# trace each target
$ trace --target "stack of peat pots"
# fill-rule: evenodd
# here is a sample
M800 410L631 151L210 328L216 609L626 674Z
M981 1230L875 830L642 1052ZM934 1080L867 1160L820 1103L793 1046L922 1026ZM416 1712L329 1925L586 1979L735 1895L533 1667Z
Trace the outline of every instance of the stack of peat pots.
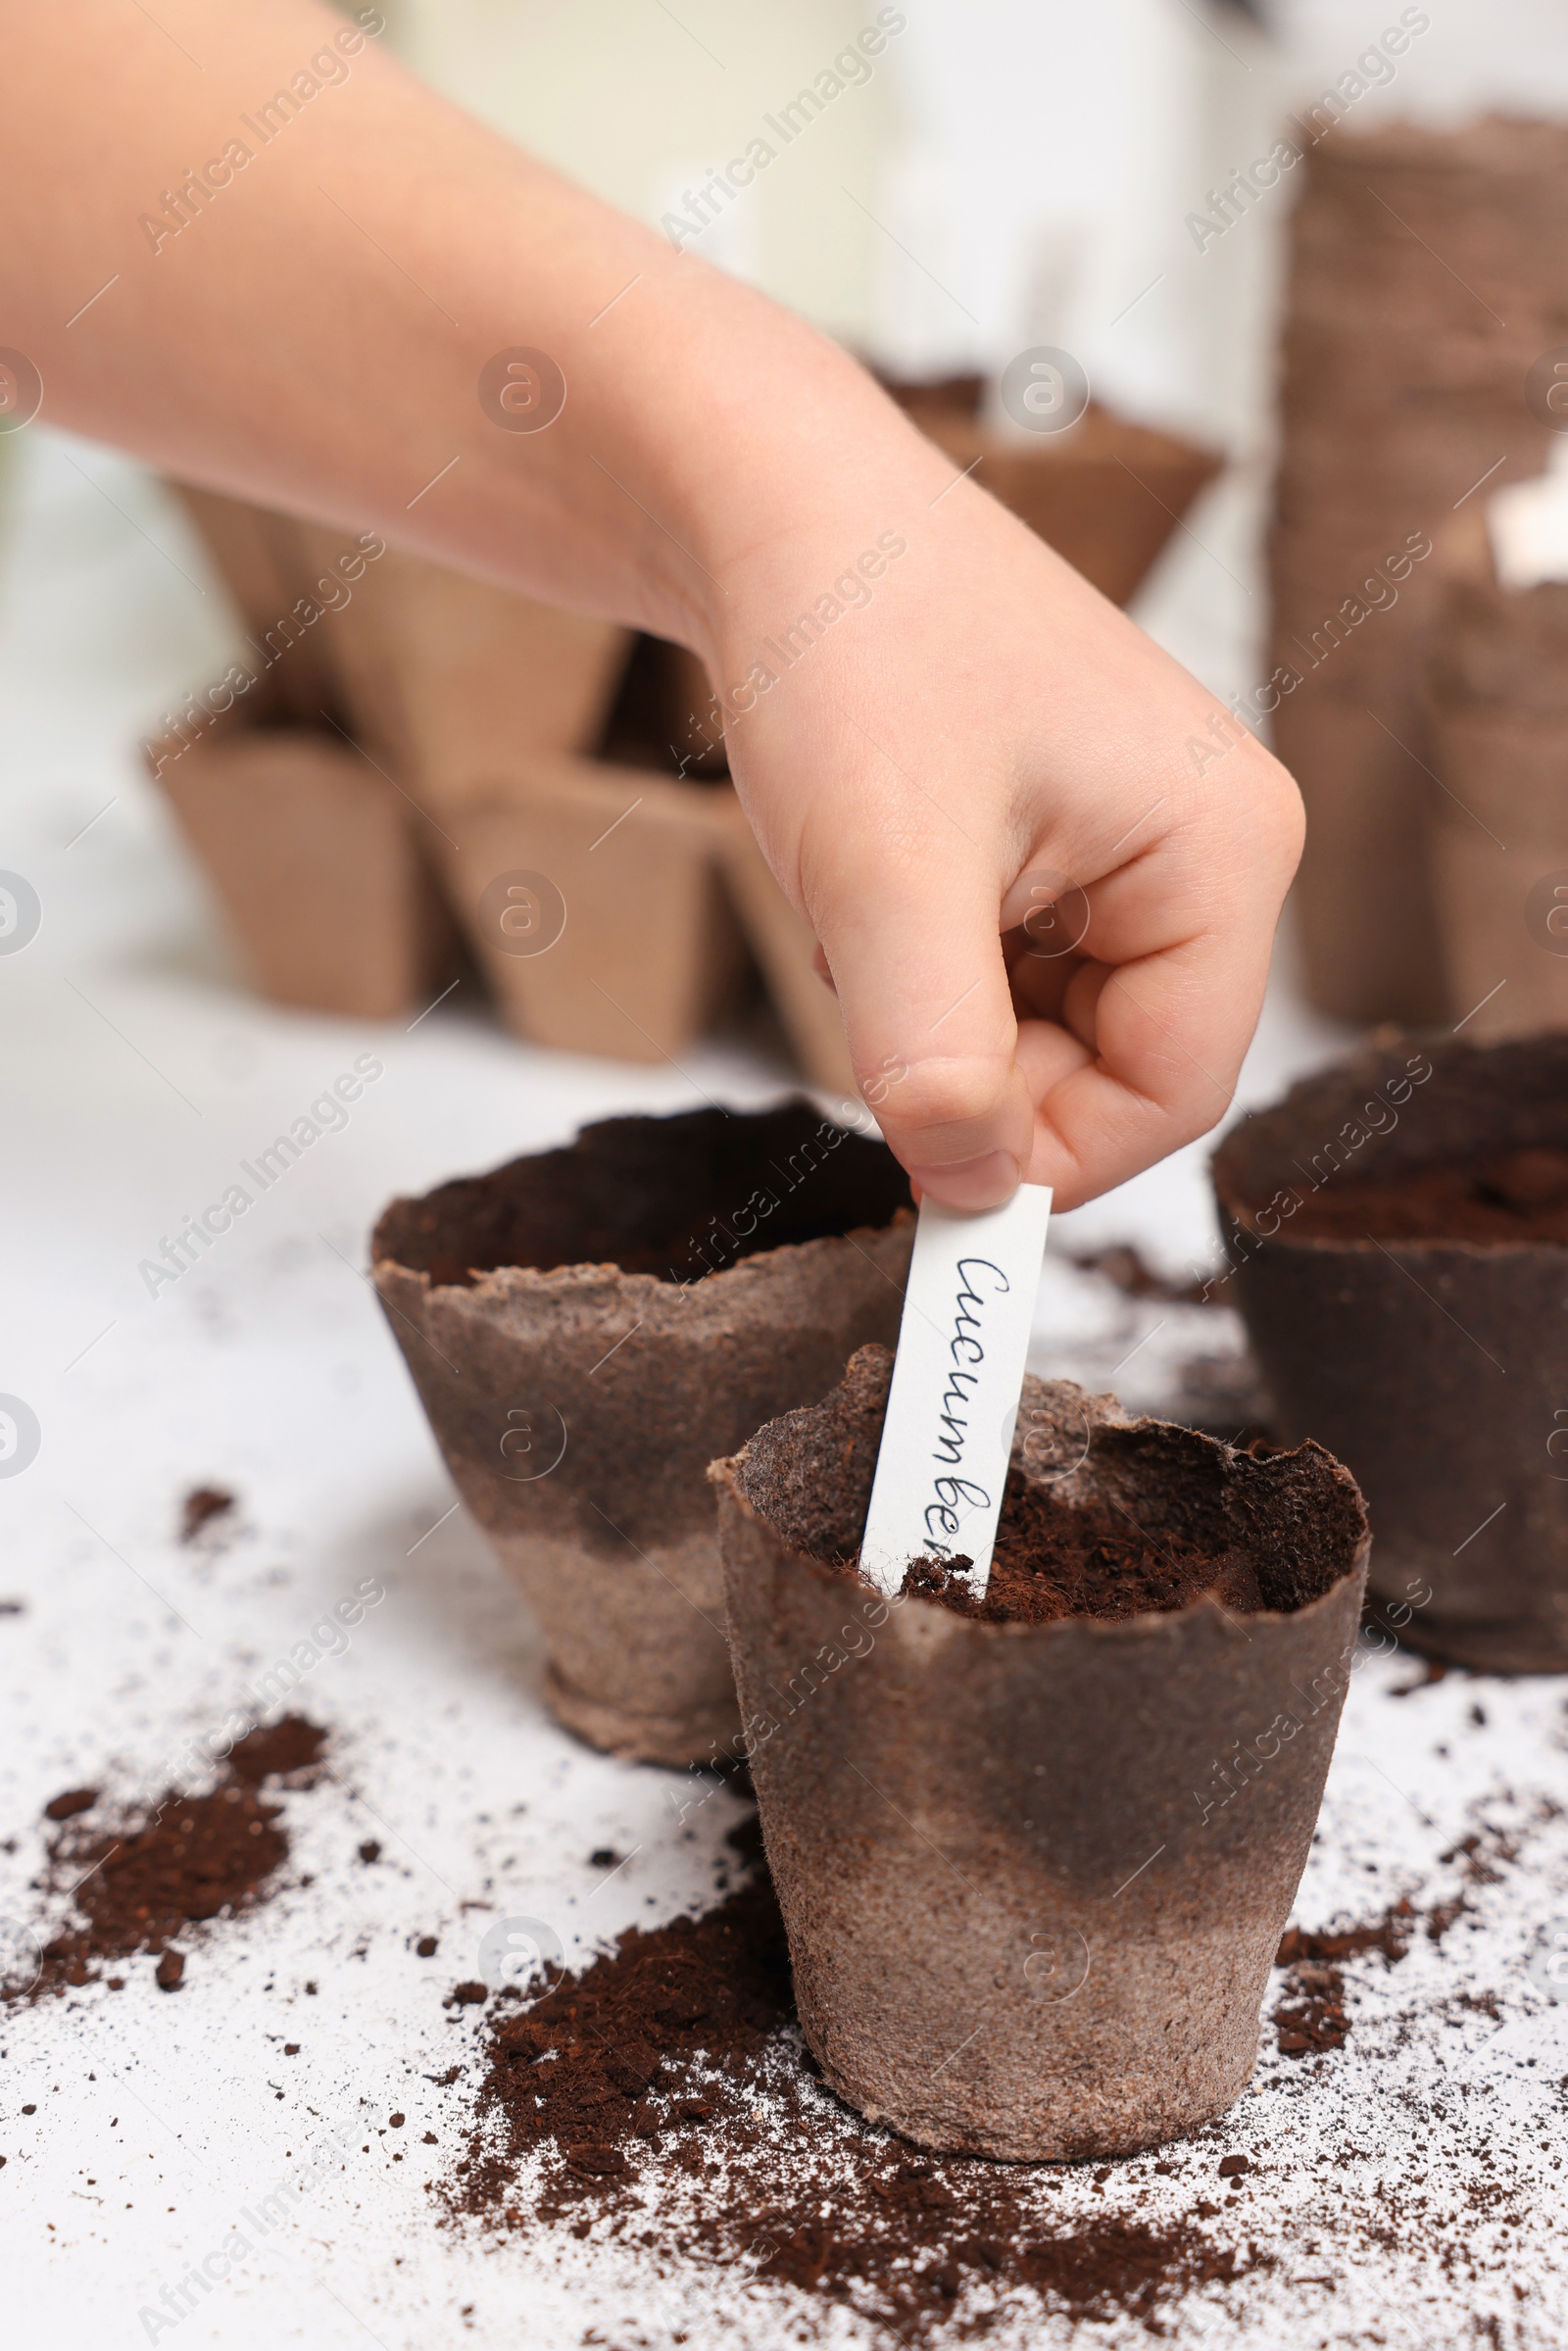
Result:
M1428 799L1429 854L1449 994L1468 1034L1480 1038L1568 1028L1568 581L1549 578L1522 588L1500 584L1485 515L1478 511L1462 519L1440 549L1444 596L1434 630L1427 717L1432 776Z
M1382 1033L1231 1129L1215 1153L1212 1176L1232 1262L1221 1295L1242 1308L1284 1442L1314 1438L1347 1463L1365 1494L1373 1530L1370 1587L1383 1621L1402 1641L1446 1662L1494 1673L1568 1671L1568 1406L1563 1405L1564 1332L1568 1327L1568 1033L1473 1040L1471 1026L1457 1038Z
M330 631L386 551L374 535L340 532L318 576L308 567L296 525L287 518L226 498L186 491L184 501L236 606L246 635L243 650L222 678L194 695L143 746L146 762L211 883L247 974L266 997L283 1004L368 1018L386 1018L416 1006L451 977L458 944L424 852L423 828L411 802L392 792L349 735L330 660Z
M309 524L205 491L180 492L240 611L247 638L239 661L146 746L149 764L215 888L253 979L275 1002L371 1018L420 1009L451 986L471 954L511 1026L540 1044L636 1061L676 1055L733 998L751 956L805 1074L842 1095L854 1086L836 1003L814 972L814 938L768 871L728 778L725 709L694 654L602 621L561 612L385 545L377 536ZM1072 430L1021 449L1000 442L976 421L977 383L964 398L910 396L917 421L948 453L1118 601L1130 595L1218 463L1210 453L1093 411ZM806 644L823 633L827 615L815 608L783 635ZM886 555L869 554L858 569L889 568Z
M801 1063L817 1083L843 1089L851 1082L836 1008L811 970L812 939L763 866L722 769L680 781L675 755L658 766L692 682L692 657L606 622L557 611L362 535L296 520L206 492L183 497L241 612L247 642L223 688L148 746L148 761L215 887L253 977L274 1002L374 1017L423 1007L460 974L465 942L511 1026L538 1043L630 1060L660 1060L682 1050L730 995L744 955L737 904ZM634 668L640 691L613 757L597 756Z
M1568 225L1568 126L1490 118L1450 132L1399 123L1371 134L1337 132L1307 151L1295 221L1283 356L1283 443L1271 554L1274 613L1269 686L1276 748L1303 789L1310 825L1297 895L1309 992L1322 1008L1348 1020L1431 1020L1464 1008L1450 1007L1423 842L1429 751L1423 727L1423 672L1441 585L1431 552L1443 528L1469 498L1543 471L1553 431L1531 370L1568 336L1568 286L1560 263Z

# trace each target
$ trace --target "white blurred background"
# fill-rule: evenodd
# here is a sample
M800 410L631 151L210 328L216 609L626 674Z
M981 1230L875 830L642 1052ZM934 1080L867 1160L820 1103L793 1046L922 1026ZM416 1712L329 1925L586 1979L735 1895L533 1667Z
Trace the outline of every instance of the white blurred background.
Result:
M868 78L846 88L788 145L765 126L879 15L873 0L384 0L389 41L437 88L612 201L657 224L752 137L768 136L777 160L695 240L702 255L765 289L893 373L997 372L1016 349L1045 340L1073 350L1107 406L1223 447L1232 467L1175 539L1136 608L1142 621L1222 695L1251 684L1263 621L1256 553L1271 457L1272 330L1293 177L1201 251L1188 223L1233 168L1268 150L1287 115L1346 73L1401 7L1359 0L1260 0L1250 10L1210 0L907 0ZM1394 77L1354 103L1357 127L1406 115L1447 121L1488 106L1568 112L1568 27L1557 0L1434 0ZM189 634L147 677L146 721L210 672L214 628L192 598ZM202 576L203 564L158 489L114 460L121 497ZM12 509L46 429L3 448Z
M1224 699L1256 680L1266 617L1260 555L1272 455L1272 332L1293 175L1202 251L1187 224L1233 167L1266 151L1290 110L1311 104L1401 12L1395 0L1274 0L1263 18L1204 0L903 0L871 75L843 91L789 144L762 128L879 14L873 0L385 0L389 38L421 73L478 115L654 223L760 132L782 152L699 240L699 251L755 281L891 371L994 370L1028 341L1058 340L1084 360L1097 394L1126 415L1185 430L1226 452L1231 465L1175 533L1133 607L1135 616ZM145 997L170 1040L217 1030L307 1046L313 1016L279 1013L245 995L207 890L138 759L139 737L228 660L238 625L201 548L163 485L128 460L36 425L0 445L0 736L10 781L0 862L33 876L49 907L41 938L6 970L17 1051L55 1074L83 1046L93 1018L45 972L83 977L83 955ZM1455 116L1483 104L1568 111L1568 35L1557 0L1434 0L1391 81L1355 101L1356 122ZM653 1100L664 1080L611 1064L583 1070L488 1030L483 1056L561 1107L545 1124L564 1129L589 1101ZM1335 1033L1295 1009L1287 937L1275 1002L1291 1014L1243 1093L1273 1089L1291 1059L1330 1050ZM1188 1260L1210 1236L1196 1154L1171 1254ZM408 1180L450 1171L462 1147L420 1119ZM453 1052L473 1016L443 1008L421 1031Z
M7 1144L0 1389L24 1396L43 1430L36 1464L0 1485L7 1625L0 1813L6 1832L109 1756L154 1758L177 1725L220 1718L238 1658L271 1655L368 1566L390 1587L373 1634L318 1692L356 1787L429 1863L345 1882L348 1826L322 1829L321 1892L279 1916L266 1966L322 1977L336 2004L301 2091L335 2118L435 2059L445 2025L408 2009L401 1941L438 1923L459 1971L476 1933L452 1892L491 1885L486 1822L535 1806L514 1886L581 1951L634 1920L700 1900L699 1852L671 1838L660 1784L567 1741L543 1714L530 1637L450 1485L361 1272L367 1229L387 1198L548 1145L612 1110L768 1100L793 1082L780 1053L744 1036L705 1040L676 1069L592 1061L516 1041L467 992L412 1021L358 1022L266 1004L244 986L209 892L137 755L140 736L225 664L238 630L218 579L170 494L130 461L37 425L0 443L0 864L36 886L44 921L25 953L0 958L0 1081ZM1065 344L1109 406L1223 447L1232 465L1173 535L1134 614L1224 698L1260 676L1273 320L1291 182L1200 252L1186 218L1399 18L1402 0L1283 0L1258 18L1198 0L909 0L871 78L837 94L699 246L894 371L992 370L1031 341ZM878 17L874 0L385 0L391 39L430 81L606 195L657 223ZM73 2115L96 2092L126 2125L122 2156L97 2116L89 2212L71 2130L5 2174L32 2190L39 2218L7 2278L16 2324L63 2341L140 2341L134 2311L220 2238L221 2220L274 2174L298 2122L264 2083L240 1950L204 2004L132 1993L72 2051ZM305 2255L270 2253L225 2309L224 2346L458 2340L453 2308L482 2304L469 2341L571 2346L594 2316L626 2340L632 2322L462 2249L352 2177L301 2224ZM1377 1667L1360 1679L1303 1915L1326 1918L1429 1879L1481 1790L1532 1787L1549 1743L1545 1697L1488 1690L1493 1744L1460 1745L1469 1683L1384 1704ZM1119 1298L1068 1264L1068 1247L1132 1240L1164 1272L1200 1271L1216 1247L1201 1143L1065 1221L1042 1295L1036 1362L1152 1404L1187 1347L1205 1347L1221 1383L1242 1349L1234 1316ZM1355 101L1362 123L1500 105L1568 112L1563 0L1433 0L1393 82ZM149 1298L137 1263L363 1050L385 1062L373 1096L176 1291ZM1299 1004L1287 935L1239 1111L1346 1039ZM216 1576L173 1537L179 1494L214 1478L240 1494L246 1528L235 1573ZM1398 2101L1353 2072L1322 2143L1359 2142ZM65 2073L57 2045L14 2027L13 2087L43 2102ZM645 1856L590 1915L579 1856L610 1842ZM1398 2059L1416 2083L1451 2082L1446 2055ZM374 1967L326 1965L374 1922ZM204 2171L175 2194L165 2134ZM1516 1967L1524 1925L1475 1962ZM1407 2273L1380 2252L1376 2275L1393 2297ZM1298 2215L1281 2212L1277 2242L1298 2249ZM5 1846L20 1890L33 1848ZM1437 1820L1398 1792L1410 1769ZM1272 2341L1320 2339L1307 2316ZM1380 2308L1374 2339L1410 2340Z
M1401 10L1397 0L1268 0L1251 11L1202 0L910 0L869 84L846 90L705 234L699 248L899 375L998 370L1018 348L1052 342L1074 352L1107 406L1223 446L1234 464L1147 587L1136 615L1222 696L1251 684L1263 624L1257 548L1271 459L1272 325L1291 179L1226 235L1199 250L1186 220L1232 168L1268 151L1285 117L1336 81ZM387 0L390 37L432 83L604 195L654 222L733 153L878 15L870 0L797 0L789 9L739 0ZM1358 126L1404 116L1448 121L1488 107L1568 112L1568 24L1556 0L1436 0L1393 79L1354 104Z

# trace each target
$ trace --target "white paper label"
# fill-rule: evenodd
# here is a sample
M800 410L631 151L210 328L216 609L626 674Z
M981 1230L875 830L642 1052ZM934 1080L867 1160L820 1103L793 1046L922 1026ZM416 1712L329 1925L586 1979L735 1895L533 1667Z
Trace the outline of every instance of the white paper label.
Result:
M1487 503L1487 517L1494 566L1500 586L1520 592L1546 581L1568 581L1568 453L1558 445L1551 450L1546 474L1495 490Z
M966 1215L923 1199L920 1207L889 1399L860 1555L860 1573L886 1592L897 1592L912 1559L965 1556L973 1563L965 1579L978 1596L988 1581L1034 1315L1052 1199L1051 1188L1025 1184L1004 1207Z

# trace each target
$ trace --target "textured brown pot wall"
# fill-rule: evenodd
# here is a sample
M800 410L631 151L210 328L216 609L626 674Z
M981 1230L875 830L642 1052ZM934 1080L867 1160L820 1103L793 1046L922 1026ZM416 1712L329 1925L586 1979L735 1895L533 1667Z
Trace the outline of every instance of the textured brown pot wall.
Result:
M1546 582L1516 591L1498 584L1484 516L1474 513L1446 537L1442 550L1445 592L1431 650L1427 725L1432 769L1427 811L1429 850L1451 998L1462 1013L1474 1010L1466 1032L1477 1040L1568 1025L1568 583Z
M1295 886L1294 899L1308 994L1318 1007L1340 1019L1360 1022L1374 1005L1383 1015L1417 1024L1447 1004L1448 982L1431 886L1426 822L1427 774L1405 746L1413 742L1414 705L1406 714L1402 739L1396 741L1360 702L1300 689L1283 702L1273 719L1274 749L1297 778L1308 777L1308 841Z
M1559 713L1516 711L1512 705L1439 706L1432 722L1433 770L1446 790L1433 792L1428 814L1428 844L1451 1000L1465 1011L1477 1006L1466 1033L1478 1040L1568 1026L1568 708Z
M728 786L682 786L644 769L577 759L519 757L512 787L463 810L460 845L439 845L440 862L503 1014L516 1033L548 1046L633 1061L666 1062L684 1050L733 993L745 959L739 928L720 882L719 857L726 817L735 808ZM500 920L493 884L511 871L542 874L557 894L547 928L563 927L542 953L517 955Z
M1499 715L1568 717L1568 583L1543 582L1527 591L1506 591L1494 581L1487 541L1469 533L1451 543L1442 641L1435 650L1436 685L1442 698L1458 705L1492 706Z
M1468 1008L1449 1002L1425 839L1426 747L1419 660L1437 612L1436 564L1427 557L1399 584L1399 605L1371 614L1315 669L1300 648L1366 575L1416 533L1434 541L1463 501L1542 470L1553 435L1526 399L1526 373L1541 354L1568 341L1556 224L1568 219L1568 134L1557 124L1487 120L1446 130L1395 122L1370 132L1337 131L1309 148L1298 168L1283 342L1283 437L1270 558L1275 618L1271 664L1293 664L1306 679L1275 718L1275 745L1300 784L1310 820L1297 903L1309 993L1325 1010L1362 1021L1439 1022ZM1370 710L1388 731L1381 755L1356 745Z
M1307 834L1293 899L1308 996L1319 1008L1350 1022L1391 1019L1416 1025L1444 1018L1449 1002L1426 847L1426 807L1429 780L1420 671L1410 646L1417 616L1375 611L1323 658L1313 656L1313 639L1367 573L1363 560L1338 571L1338 596L1293 580L1276 588L1275 666L1301 681L1281 698L1270 721L1273 749L1300 785L1307 811ZM1276 564L1295 560L1276 540Z
M812 1484L810 1412L762 1432L737 1460L717 1465L730 1640L769 1865L785 1914L803 2028L831 2086L864 2113L931 2148L1029 2160L1123 2154L1190 2130L1228 2106L1253 2071L1262 1990L1307 1852L1346 1685L1364 1574L1364 1520L1351 1480L1316 1448L1262 1463L1163 1424L1126 1421L1107 1399L1030 1380L1024 1392L1032 1444L1053 1428L1052 1458L1086 1456L1055 1491L1080 1504L1109 1495L1155 1526L1176 1494L1206 1494L1216 1521L1278 1564L1313 1558L1299 1588L1320 1592L1291 1612L1233 1617L1207 1596L1181 1612L1107 1623L993 1624L965 1619L920 1597L889 1604L793 1547L792 1492ZM868 1435L857 1505L839 1531L844 1549L857 1545L876 1449Z
M1371 1587L1382 1599L1407 1604L1412 1588L1431 1592L1400 1632L1412 1646L1485 1671L1560 1671L1568 1667L1568 1423L1557 1416L1568 1395L1568 1249L1556 1245L1293 1240L1285 1200L1305 1194L1335 1141L1387 1115L1388 1089L1415 1054L1429 1058L1434 1075L1403 1098L1396 1126L1344 1154L1360 1177L1391 1173L1436 1159L1545 1145L1568 1149L1568 1036L1481 1045L1404 1040L1369 1048L1236 1128L1214 1155L1214 1184L1239 1264L1227 1288L1241 1307L1288 1440L1318 1439L1350 1467L1366 1495L1373 1532ZM1257 1214L1279 1230L1260 1239Z
M255 985L273 1003L363 1018L389 1018L429 1001L457 951L453 929L415 839L408 812L358 756L321 728L255 725L250 706L244 705L187 748L172 737L149 747L149 765L213 886Z
M404 1263L418 1201L393 1203L371 1245L376 1285L454 1480L541 1624L549 1650L548 1695L563 1721L596 1745L666 1765L708 1760L738 1729L707 1465L775 1414L827 1392L858 1346L896 1336L914 1222L906 1210L887 1226L767 1250L683 1286L605 1264L499 1268L464 1287ZM775 1161L760 1143L757 1164L734 1198L780 1181ZM888 1188L881 1178L866 1191L868 1204Z
M348 604L319 622L353 728L389 762L406 790L437 815L455 816L511 775L520 755L582 751L593 742L630 647L628 632L612 623L556 609L391 547L364 571ZM320 525L295 523L302 569L309 578L329 560L344 536Z
M268 691L282 713L314 729L321 727L323 710L333 709L338 700L326 633L334 616L299 629L289 619L308 585L298 535L300 526L289 516L213 492L174 483L175 492L197 529L239 609L250 640L250 658L266 667ZM333 560L354 543L355 533L340 531L327 534Z

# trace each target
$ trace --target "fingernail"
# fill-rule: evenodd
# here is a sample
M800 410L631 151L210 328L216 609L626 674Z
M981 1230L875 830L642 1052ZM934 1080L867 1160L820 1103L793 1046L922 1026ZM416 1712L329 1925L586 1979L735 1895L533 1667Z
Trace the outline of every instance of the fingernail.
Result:
M999 1149L958 1163L908 1169L909 1176L921 1192L945 1205L962 1210L976 1210L1004 1204L1017 1189L1023 1171L1011 1152Z

